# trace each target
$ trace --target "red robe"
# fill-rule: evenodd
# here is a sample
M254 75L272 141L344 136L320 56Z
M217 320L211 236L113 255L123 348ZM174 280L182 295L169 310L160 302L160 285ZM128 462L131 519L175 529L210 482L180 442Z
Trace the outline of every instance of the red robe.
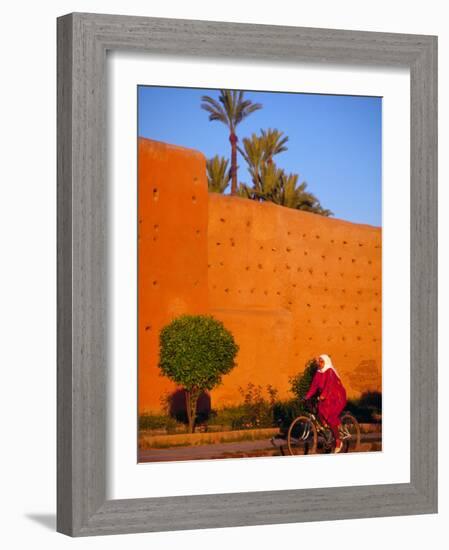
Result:
M334 435L338 435L338 430L336 429L340 423L340 415L346 404L346 391L339 378L332 368L328 368L325 372L320 372L318 369L315 373L310 388L304 399L311 399L319 390L321 399L318 402L318 414L321 419L328 424L334 433Z

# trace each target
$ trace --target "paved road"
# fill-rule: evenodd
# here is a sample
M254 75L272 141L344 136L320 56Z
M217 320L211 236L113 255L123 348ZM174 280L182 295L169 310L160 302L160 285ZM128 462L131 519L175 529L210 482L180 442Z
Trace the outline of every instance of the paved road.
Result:
M204 459L227 458L262 456L279 456L281 453L279 447L274 448L269 439L264 440L223 443L185 447L180 447L165 449L160 449L142 450L139 454L139 462L145 462L180 461ZM373 451L380 450L380 446L381 438L380 433L362 434L361 448L360 451ZM282 442L278 439L278 444Z

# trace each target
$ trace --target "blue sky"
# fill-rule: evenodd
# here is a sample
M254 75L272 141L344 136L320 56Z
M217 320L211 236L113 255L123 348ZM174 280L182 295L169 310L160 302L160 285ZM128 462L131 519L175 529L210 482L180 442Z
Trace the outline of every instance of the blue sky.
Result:
M245 97L262 104L264 108L252 114L237 127L238 142L254 133L260 133L260 129L276 128L288 136L288 151L281 153L274 158L277 165L287 171L300 174L300 182L307 181L309 191L317 196L323 206L333 211L336 218L377 226L381 226L381 119L382 99L377 97L344 96L311 94L246 91ZM216 154L230 158L229 132L222 122L208 121L208 113L200 107L202 95L209 95L218 100L219 90L138 86L138 132L140 136L200 150L208 159ZM238 154L238 181L251 184L244 159Z

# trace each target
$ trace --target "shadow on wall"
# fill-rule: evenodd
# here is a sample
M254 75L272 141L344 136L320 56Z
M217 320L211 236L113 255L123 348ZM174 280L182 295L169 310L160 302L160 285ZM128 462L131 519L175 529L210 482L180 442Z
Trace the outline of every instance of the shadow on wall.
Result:
M177 421L188 424L186 405L186 393L184 389L180 389L169 395L167 399L169 415ZM200 424L208 420L211 410L211 399L209 393L204 392L199 395L197 406L196 424Z

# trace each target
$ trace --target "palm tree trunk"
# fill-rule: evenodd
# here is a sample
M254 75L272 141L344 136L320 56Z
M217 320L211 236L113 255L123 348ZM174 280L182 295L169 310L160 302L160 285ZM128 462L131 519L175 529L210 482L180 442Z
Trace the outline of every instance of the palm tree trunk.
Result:
M231 144L231 174L232 178L231 185L231 195L236 195L237 193L237 143L238 139L235 133L231 132L229 139Z

